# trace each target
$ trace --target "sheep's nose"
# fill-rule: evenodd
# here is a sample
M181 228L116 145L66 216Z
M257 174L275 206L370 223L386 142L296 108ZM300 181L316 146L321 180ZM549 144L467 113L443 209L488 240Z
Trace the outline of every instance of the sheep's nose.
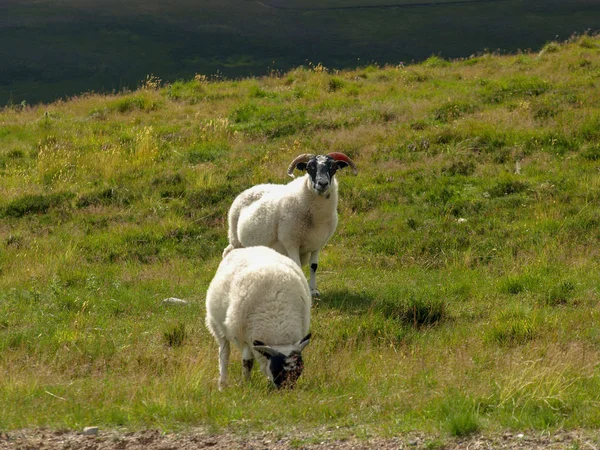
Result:
M326 181L320 180L317 183L319 188L326 188L329 184L329 182L325 180Z

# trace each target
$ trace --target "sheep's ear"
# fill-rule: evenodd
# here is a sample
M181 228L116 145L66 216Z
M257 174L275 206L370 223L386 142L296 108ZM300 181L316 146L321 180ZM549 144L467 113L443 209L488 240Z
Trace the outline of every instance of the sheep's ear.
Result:
M301 154L296 157L289 165L287 171L288 176L295 178L293 171L296 169L303 171L306 170L307 164L308 161L316 155L310 154Z
M303 349L309 344L310 340L312 334L310 333L307 335L297 343L295 344L298 348L298 351L302 352Z
M279 354L280 353L276 350L266 345L259 341L254 341L253 349L264 356L268 359L275 356Z

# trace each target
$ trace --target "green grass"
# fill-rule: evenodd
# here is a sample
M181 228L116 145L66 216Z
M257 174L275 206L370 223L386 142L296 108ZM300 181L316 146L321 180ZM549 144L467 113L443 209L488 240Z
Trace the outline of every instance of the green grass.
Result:
M234 81L210 81L202 77L166 85L151 79L143 89L122 95L89 95L43 106L3 108L0 118L0 431L35 427L78 428L91 424L109 427L177 429L201 425L217 431L277 430L292 425L300 430L333 429L341 436L388 436L419 429L441 443L445 437L509 430L597 429L600 424L600 316L599 309L600 182L598 176L600 39L587 35L564 43L550 43L542 54L486 55L455 62L432 57L425 64L332 71L318 65L275 76ZM234 197L247 187L264 182L286 183L286 166L298 153L344 151L358 164L359 176L340 172L339 229L321 255L319 281L322 298L313 305L311 345L306 349L306 370L294 392L273 392L257 370L249 385L242 385L240 355L233 351L230 389L217 391L218 348L204 325L204 295L227 243L226 212ZM166 297L186 298L187 306L163 306Z

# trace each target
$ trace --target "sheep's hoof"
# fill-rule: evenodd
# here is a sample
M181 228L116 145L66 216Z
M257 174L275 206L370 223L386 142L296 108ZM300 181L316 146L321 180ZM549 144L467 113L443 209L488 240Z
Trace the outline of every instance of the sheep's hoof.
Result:
M321 296L319 291L317 290L319 289L311 289L311 294L312 298L320 298Z
M226 389L228 384L227 381L225 381L219 380L218 387L219 391L222 391Z

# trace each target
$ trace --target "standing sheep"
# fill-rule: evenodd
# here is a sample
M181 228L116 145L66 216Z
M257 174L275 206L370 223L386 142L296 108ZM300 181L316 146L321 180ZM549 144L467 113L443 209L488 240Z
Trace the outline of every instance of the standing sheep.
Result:
M336 171L349 166L357 173L356 165L350 158L341 153L331 153L327 155L302 154L295 158L288 167L288 175L294 178L293 171L297 169L307 172L305 176L297 179L285 185L271 184L261 184L248 189L236 197L228 213L230 245L223 252L224 258L232 249L260 245L268 246L289 257L301 267L310 261L310 284L311 295L316 297L320 296L316 282L319 252L332 236L338 223L337 207L338 197L337 181L334 177Z
M249 379L255 357L259 361L261 369L274 386L292 388L303 371L302 351L308 344L311 336L308 332L310 323L311 296L307 282L301 269L290 259L266 247L251 247L231 251L221 262L207 292L206 301L206 325L219 344L220 375L218 388L223 389L227 383L227 369L230 352L230 342L234 343L242 353L243 372L245 380Z

